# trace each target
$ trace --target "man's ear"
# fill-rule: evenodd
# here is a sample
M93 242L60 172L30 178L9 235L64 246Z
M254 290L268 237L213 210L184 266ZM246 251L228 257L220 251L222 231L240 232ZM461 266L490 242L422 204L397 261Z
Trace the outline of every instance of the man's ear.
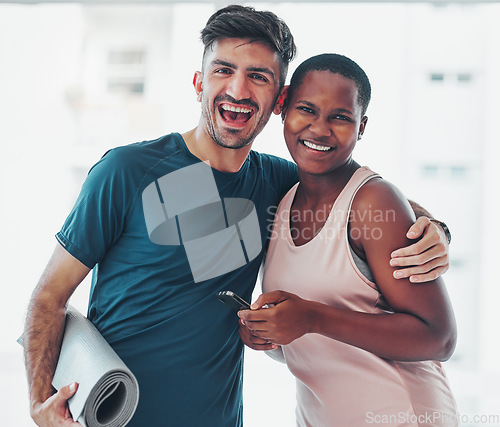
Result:
M285 101L287 96L289 86L288 85L283 87L274 108L273 112L277 115L281 114L283 112L284 104Z
M362 117L359 128L357 140L360 140L362 137L364 133L368 119L367 115Z
M200 101L201 101L202 89L202 74L200 71L196 71L193 78L193 84L195 91L197 95L197 100Z

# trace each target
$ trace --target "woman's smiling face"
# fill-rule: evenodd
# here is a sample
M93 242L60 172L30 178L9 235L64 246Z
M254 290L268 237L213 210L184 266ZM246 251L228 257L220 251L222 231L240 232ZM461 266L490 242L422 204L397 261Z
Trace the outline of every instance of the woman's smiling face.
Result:
M339 74L335 74L328 71L310 71L305 76L299 87L294 90L292 98L288 100L284 114L284 135L288 149L301 172L313 174L324 174L332 171L343 165L350 159L357 140L360 139L366 125L367 117L361 117L362 109L358 101L358 89L355 82Z

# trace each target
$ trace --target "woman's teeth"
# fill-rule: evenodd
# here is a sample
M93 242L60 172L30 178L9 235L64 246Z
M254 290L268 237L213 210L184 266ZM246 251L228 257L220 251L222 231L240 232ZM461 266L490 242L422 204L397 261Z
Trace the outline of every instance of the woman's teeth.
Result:
M317 145L309 141L303 140L303 144L309 148L319 151L324 151L322 152L328 151L332 149L332 147L323 146Z

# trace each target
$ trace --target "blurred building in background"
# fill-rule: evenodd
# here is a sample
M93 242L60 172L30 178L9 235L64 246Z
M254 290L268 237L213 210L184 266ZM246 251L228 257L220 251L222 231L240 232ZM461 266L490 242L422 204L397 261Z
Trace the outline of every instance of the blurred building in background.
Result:
M500 153L495 123L499 114L500 76L500 4L353 3L254 3L257 9L270 9L286 20L295 36L300 53L289 71L310 55L332 51L350 56L365 69L374 87L367 130L354 155L400 187L408 197L419 202L438 218L446 221L452 231L451 268L445 277L457 316L460 337L454 357L445 364L459 405L463 426L500 425L500 370L499 313L500 287L495 266L500 256L500 232L496 220L499 180L495 161ZM218 2L119 5L61 4L14 5L0 3L0 113L2 222L2 287L5 303L1 318L0 372L3 386L0 390L0 425L31 426L20 347L14 342L21 331L29 297L56 243L53 235L59 230L90 167L110 148L163 135L173 131L185 132L197 125L200 110L191 83L195 71L200 69L202 48L198 33L214 10L223 5ZM245 383L245 424L249 426L294 425L294 383L288 371L264 355L248 350ZM253 148L289 158L281 133L281 121L274 117ZM85 312L88 294L88 282L74 294L71 303Z

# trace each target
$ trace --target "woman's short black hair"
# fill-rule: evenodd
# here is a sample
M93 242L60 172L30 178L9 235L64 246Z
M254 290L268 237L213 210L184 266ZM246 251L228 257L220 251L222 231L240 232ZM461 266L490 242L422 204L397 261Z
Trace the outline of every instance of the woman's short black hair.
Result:
M205 47L204 56L213 43L221 39L230 38L243 38L264 43L279 54L280 58L280 87L284 86L289 64L296 54L296 48L293 37L289 28L284 21L271 12L267 11L257 11L252 7L248 7L237 5L232 5L221 9L214 13L209 19L201 32L201 39Z
M311 57L300 64L294 72L291 79L287 96L287 100L291 99L295 91L299 88L307 74L314 71L327 71L334 74L338 74L353 81L356 85L358 89L358 102L362 109L362 116L366 113L371 97L371 84L366 74L358 64L349 58L339 54L326 53ZM286 107L287 101L284 102Z

